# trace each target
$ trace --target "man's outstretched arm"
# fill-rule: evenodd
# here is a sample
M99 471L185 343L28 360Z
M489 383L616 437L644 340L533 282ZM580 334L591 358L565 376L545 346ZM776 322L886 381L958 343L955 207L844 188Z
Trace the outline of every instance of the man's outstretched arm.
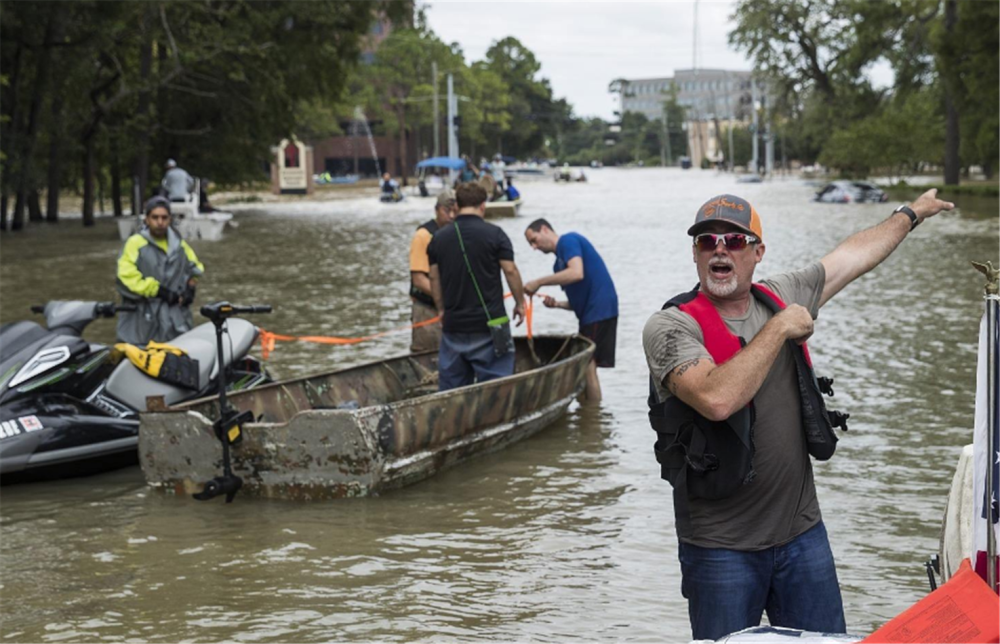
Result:
M826 279L820 302L821 307L848 284L877 266L891 254L911 230L911 220L905 213L897 212L879 224L850 236L821 260L826 272ZM936 198L937 189L930 189L909 205L920 222L944 210L954 209L954 204Z

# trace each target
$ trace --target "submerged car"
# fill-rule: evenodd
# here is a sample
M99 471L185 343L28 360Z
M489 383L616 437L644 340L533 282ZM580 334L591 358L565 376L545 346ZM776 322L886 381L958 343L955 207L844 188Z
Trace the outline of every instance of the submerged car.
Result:
M882 190L873 184L865 182L853 181L836 181L828 184L816 194L814 200L827 203L879 203L888 201L888 195Z

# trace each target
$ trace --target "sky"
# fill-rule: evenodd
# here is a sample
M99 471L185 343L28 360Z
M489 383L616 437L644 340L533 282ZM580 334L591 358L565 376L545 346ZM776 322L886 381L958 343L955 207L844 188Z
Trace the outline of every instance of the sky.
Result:
M467 62L481 60L492 43L509 35L514 36L533 52L541 64L540 75L549 79L556 97L565 97L572 105L576 116L596 116L611 120L618 103L616 97L608 93L608 84L615 78L644 78L672 76L675 69L692 69L695 3L690 0L665 0L642 2L570 2L527 2L515 0L428 0L423 3L430 26L444 42L460 44ZM734 26L730 18L736 4L735 0L701 0L698 4L698 67L749 71L752 65L746 56L730 47L727 36Z

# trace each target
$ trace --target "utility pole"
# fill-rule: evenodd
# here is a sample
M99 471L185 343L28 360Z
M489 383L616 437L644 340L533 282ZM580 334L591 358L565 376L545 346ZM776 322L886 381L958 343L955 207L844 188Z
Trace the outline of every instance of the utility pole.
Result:
M733 128L735 120L732 104L732 82L728 72L726 72L726 87L725 87L727 107L729 114L729 122L727 127L728 143L728 149L727 168L729 172L734 173L735 163L733 133Z
M759 170L759 144L758 140L759 136L759 127L758 104L756 80L751 78L752 110L752 173L757 173Z
M663 166L672 165L673 161L670 136L669 123L669 109L667 103L663 102L663 128L666 150L666 160ZM662 151L662 145L661 147L661 153Z
M667 137L668 139L666 124L666 109L664 105L663 114L663 119L661 119L661 138L660 153L661 167L667 167L665 147Z
M769 88L765 87L763 101L765 108L764 118L765 134L765 171L768 178L773 177L774 159L774 140L772 124L772 119L773 111L770 103Z
M432 61L433 104L433 156L437 158L440 154L440 134L439 127L440 123L439 104L439 83L438 70L436 61Z
M448 156L452 158L458 158L459 154L457 131L458 105L457 98L454 93L453 78L453 74L449 73L447 77L448 124ZM450 169L449 172L449 184L454 183L455 175L455 171Z

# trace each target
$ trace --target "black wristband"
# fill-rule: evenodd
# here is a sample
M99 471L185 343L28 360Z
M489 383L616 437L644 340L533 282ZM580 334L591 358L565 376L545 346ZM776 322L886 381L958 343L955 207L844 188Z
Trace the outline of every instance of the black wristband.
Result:
M911 231L919 225L921 221L913 210L908 205L902 204L893 211L893 214L898 213L903 213L910 219L911 223L910 229Z

